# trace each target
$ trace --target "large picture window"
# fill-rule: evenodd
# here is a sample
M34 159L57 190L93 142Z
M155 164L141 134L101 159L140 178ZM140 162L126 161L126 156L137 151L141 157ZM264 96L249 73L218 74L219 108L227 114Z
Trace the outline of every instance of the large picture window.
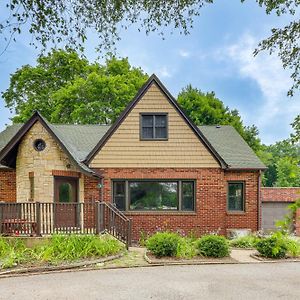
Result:
M148 114L141 114L140 121L141 122L140 129L140 136L142 140L165 140L168 138L167 121L167 115L166 113L154 114L150 114L146 113Z
M194 181L184 181L180 180L168 181L147 181L143 180L137 181L126 180L122 181L113 181L113 199L116 206L119 210L142 211L194 211L194 203L195 199L194 194Z
M228 185L228 211L243 211L245 210L244 183L242 182L229 182Z

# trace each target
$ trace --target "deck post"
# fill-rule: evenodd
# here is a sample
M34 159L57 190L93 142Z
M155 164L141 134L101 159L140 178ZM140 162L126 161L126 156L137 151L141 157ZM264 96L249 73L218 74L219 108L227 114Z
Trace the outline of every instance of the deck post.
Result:
M36 232L37 236L41 236L41 207L40 202L36 202L36 216L37 228Z
M96 201L96 207L95 211L96 215L96 234L100 234L101 230L101 203L98 201Z
M127 235L127 240L126 245L127 251L128 249L131 245L131 237L132 223L132 219L130 219L128 220Z
M0 202L0 236L2 233L2 226L3 212L3 204L5 204Z

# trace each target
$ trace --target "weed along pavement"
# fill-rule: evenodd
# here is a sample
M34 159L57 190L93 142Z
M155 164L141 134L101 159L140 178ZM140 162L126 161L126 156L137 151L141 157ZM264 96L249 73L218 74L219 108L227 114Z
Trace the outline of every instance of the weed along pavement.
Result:
M241 264L204 265L147 267L90 271L66 272L6 278L0 279L0 299L92 299L162 299L166 300L171 299L264 299L300 299L300 263L290 263Z

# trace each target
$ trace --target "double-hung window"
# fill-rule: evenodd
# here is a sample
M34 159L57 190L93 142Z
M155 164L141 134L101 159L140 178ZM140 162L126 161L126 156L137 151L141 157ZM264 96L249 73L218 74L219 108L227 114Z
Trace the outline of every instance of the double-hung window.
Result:
M245 209L245 193L244 182L228 182L228 200L227 207L228 211L239 211L243 212Z
M153 114L147 113L142 113L140 116L140 136L141 140L166 140L168 137L168 117L167 113L157 113Z

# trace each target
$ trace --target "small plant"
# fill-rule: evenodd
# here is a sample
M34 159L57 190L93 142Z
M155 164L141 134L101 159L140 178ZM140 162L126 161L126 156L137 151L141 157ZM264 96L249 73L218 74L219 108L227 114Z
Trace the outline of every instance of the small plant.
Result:
M197 254L196 247L195 249L195 244L191 239L185 238L181 238L179 244L178 242L176 257L181 258L190 259L196 256Z
M147 240L146 245L147 249L151 251L156 257L172 256L176 256L179 243L180 243L181 238L177 233L165 232L158 232L153 235Z
M149 234L143 230L140 231L139 245L143 247L146 246L146 242L149 236Z
M251 235L247 235L249 236L246 236L235 238L229 241L229 243L231 247L242 248L255 248L256 244L260 239L258 237Z
M198 250L201 255L209 257L224 257L229 255L229 246L227 241L223 236L211 235L205 235L198 240L197 245Z
M288 255L292 256L293 257L299 257L300 255L300 241L295 240L291 238L288 238L287 241Z
M288 243L286 238L281 232L278 232L274 233L269 237L262 239L256 243L256 248L261 255L268 258L274 258L276 259L283 258L286 256L288 249Z

